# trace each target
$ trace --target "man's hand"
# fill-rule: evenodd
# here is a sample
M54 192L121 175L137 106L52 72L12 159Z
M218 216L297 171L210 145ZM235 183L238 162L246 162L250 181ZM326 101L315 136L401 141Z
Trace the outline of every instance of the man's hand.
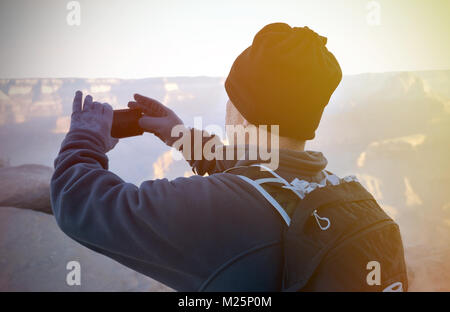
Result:
M181 134L175 132L175 136L172 136L172 129L176 126L180 126L179 130L187 131L181 119L170 109L158 101L135 93L134 97L135 101L131 101L128 103L128 107L134 109L140 109L144 114L144 116L140 118L139 123L140 127L146 131L154 134L169 146L172 146L175 141L179 138Z
M74 98L73 105L73 110L71 120L70 131L72 131L80 129L89 131L99 135L101 137L103 145L103 150L105 153L112 149L117 144L118 140L110 136L113 116L113 108L107 103L93 102L92 96L88 95L86 96L82 108L82 97L83 95L81 91L77 91Z

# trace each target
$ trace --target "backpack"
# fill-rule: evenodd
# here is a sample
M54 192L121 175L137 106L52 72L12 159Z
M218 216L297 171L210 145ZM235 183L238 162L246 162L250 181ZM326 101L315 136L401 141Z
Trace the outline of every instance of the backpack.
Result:
M296 178L290 183L275 172L261 164L230 168L226 172L236 175L254 187L274 208L286 224L283 231L283 252L284 264L281 291L406 291L408 287L407 274L403 246L398 225L384 212L370 193L360 184L355 176L348 176L342 179L327 171L323 171L324 179L319 183L310 182Z

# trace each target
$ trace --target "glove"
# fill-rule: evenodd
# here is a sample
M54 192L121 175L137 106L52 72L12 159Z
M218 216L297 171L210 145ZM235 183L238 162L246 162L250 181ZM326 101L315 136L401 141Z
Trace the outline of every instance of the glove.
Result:
M134 97L135 101L130 101L127 106L132 109L140 109L145 115L139 119L139 126L147 132L154 134L169 146L172 147L173 143L177 141L181 137L184 132L189 131L184 125L183 121L170 109L158 101L135 93ZM174 131L174 136L172 136L172 129L177 126L179 126L175 129L180 131Z
M69 133L81 130L89 132L95 137L101 140L102 145L101 147L104 154L114 148L118 141L110 135L113 117L113 108L107 103L93 102L92 96L88 95L85 98L83 108L82 105L82 97L83 95L81 91L77 91L74 98L73 105L73 111L71 117L71 121Z

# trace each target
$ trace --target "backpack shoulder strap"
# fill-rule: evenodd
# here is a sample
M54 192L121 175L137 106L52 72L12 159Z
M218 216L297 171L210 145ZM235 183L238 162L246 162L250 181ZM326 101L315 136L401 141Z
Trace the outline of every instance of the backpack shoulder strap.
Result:
M261 185L263 183L271 182L280 183L277 181L270 181L266 180L265 182L258 181L258 182L251 179L243 175L236 175L251 185L273 206L283 219L285 222L287 226L289 226L291 222L291 218L290 217L285 210L277 201L277 200L268 193Z
M291 222L290 209L288 207L284 207L275 197L270 194L270 190L274 190L269 185L276 185L277 195L284 195L283 189L290 189L291 185L283 178L275 172L263 165L256 164L249 166L242 166L230 168L223 172L232 173L252 186L270 203L288 226L289 226ZM300 194L297 194L298 198L302 198ZM280 196L283 198L287 196Z
M298 202L304 202L306 196L317 188L321 188L330 185L338 185L342 182L337 176L326 171L323 171L324 179L319 183L311 183L306 181L295 179L290 183L274 171L262 164L254 164L250 166L242 166L230 168L224 172L232 173L254 187L275 209L285 222L290 227L292 215L297 208L295 203L292 209L284 206L272 196L268 190L270 190L270 184L278 185L277 192L281 197L291 201L294 199ZM319 216L316 208L334 200L328 196L319 196L324 202L320 202L315 205L311 205L312 200L308 200L303 205L314 209L300 209L305 212L305 216L314 216L319 227L323 230L327 230L331 224L328 218ZM349 176L343 179L349 182L356 181L356 177ZM295 195L294 198L288 196L283 190L289 190ZM339 199L339 194L335 196Z

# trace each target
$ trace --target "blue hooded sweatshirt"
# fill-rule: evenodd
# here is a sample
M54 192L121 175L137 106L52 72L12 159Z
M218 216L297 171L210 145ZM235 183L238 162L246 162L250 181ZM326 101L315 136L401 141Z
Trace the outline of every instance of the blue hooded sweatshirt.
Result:
M235 175L222 172L229 167L248 165L259 161L190 161L193 170L205 176L195 175L188 178L181 177L171 181L161 179L145 181L139 186L126 182L108 169L108 157L102 151L101 143L95 135L82 129L68 132L54 163L55 170L51 180L51 201L54 214L59 226L68 236L90 249L107 256L128 267L179 291L280 291L281 285L283 254L281 242L283 230L287 225L266 199L249 184ZM289 181L296 177L315 182L322 180L322 171L328 162L321 152L280 150L280 162L276 172Z

